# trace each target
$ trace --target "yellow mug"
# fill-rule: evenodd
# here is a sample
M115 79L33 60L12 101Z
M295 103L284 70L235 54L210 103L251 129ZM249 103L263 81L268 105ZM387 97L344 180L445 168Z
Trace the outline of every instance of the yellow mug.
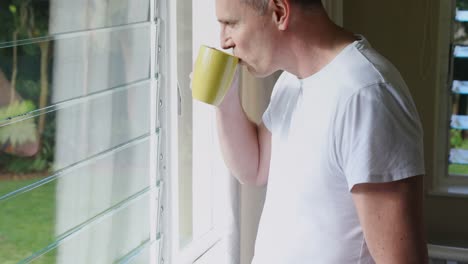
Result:
M234 56L214 48L203 45L200 48L195 64L192 80L192 96L193 98L206 103L217 106L221 103L224 97L229 89L234 77L239 60L238 58Z

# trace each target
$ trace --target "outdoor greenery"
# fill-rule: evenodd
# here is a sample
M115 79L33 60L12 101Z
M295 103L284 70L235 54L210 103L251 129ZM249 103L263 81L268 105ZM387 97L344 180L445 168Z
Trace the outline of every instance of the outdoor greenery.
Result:
M455 43L460 45L464 45L468 44L468 23L464 22L455 22L455 32L454 39ZM468 140L464 138L462 134L462 130L455 129L451 129L450 134L450 148L464 149L468 149ZM460 164L449 164L449 169L448 167L449 174L455 174L468 175L468 165ZM457 9L462 10L468 10L468 0L457 0L456 5Z
M18 195L6 200L0 202L0 260L1 264L16 263L20 260L28 257L36 251L51 243L54 239L55 213L55 181L42 186L26 194ZM0 193L6 193L26 185L33 183L34 179L27 180L5 181L0 182ZM55 263L55 254L48 254L34 263Z
M462 130L456 129L451 129L450 134L450 148L464 149L468 149L468 139L464 139L462 135ZM448 167L449 174L457 174L468 175L468 165L460 164L449 164L449 169Z
M457 0L456 3L457 8L461 10L467 10L468 8L468 0Z
M451 129L450 132L450 146L451 148L468 149L468 141L463 139L462 134L462 130L458 129Z
M11 94L8 105L0 106L0 124L6 120L26 114L38 109L45 108L50 100L49 87L50 83L51 45L50 41L35 42L23 45L15 45L16 41L39 38L48 34L49 10L48 1L16 0L2 0L0 4L0 43L12 43L0 49L0 69L8 79L12 89L21 99L20 101ZM27 142L34 142L39 144L39 152L32 157L20 157L6 153L0 153L0 178L5 174L22 174L47 171L51 166L53 159L55 124L55 117L53 113L40 115L36 118L32 118L10 125L0 127L0 145L9 144L13 149Z
M464 175L468 175L468 165L458 164L450 164L448 170L450 175L451 174Z
M14 148L20 145L24 142L37 140L36 133L36 127L33 119L27 119L27 120L11 125L5 126L1 128L0 133L0 144L10 143ZM35 107L33 103L29 101L14 101L14 102L0 109L0 120L4 120L9 118L13 116L19 116L25 113L27 113L35 109Z
M33 157L22 157L13 152L0 152L0 221L0 263L5 264L17 262L44 248L54 241L55 213L55 182L51 182L33 190L5 199L5 195L37 181L37 175L47 175L52 165L54 152L55 128L55 117L53 113L12 123L30 113L46 107L50 99L49 87L50 83L50 65L52 61L51 50L51 41L30 41L26 43L17 43L29 39L35 39L48 34L49 10L48 1L16 0L1 0L0 5L0 73L5 76L8 81L3 90L9 92L8 99L4 97L0 106L0 146L10 146L13 150L28 142L32 142L38 145L38 151ZM34 263L55 263L55 254L47 254Z

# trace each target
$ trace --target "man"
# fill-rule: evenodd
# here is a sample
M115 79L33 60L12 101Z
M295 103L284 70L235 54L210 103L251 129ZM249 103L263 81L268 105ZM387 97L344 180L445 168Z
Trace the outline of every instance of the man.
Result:
M242 109L237 92L238 81L234 82L229 93L216 111L220 141L225 162L240 182L267 186L267 195L258 231L253 264L296 263L428 263L422 218L423 180L424 169L422 145L422 129L416 109L406 86L397 70L371 47L364 37L351 34L331 22L319 1L313 0L216 0L216 12L221 28L221 46L230 49L255 76L267 76L278 70L284 71L274 87L270 103L259 126L248 120Z

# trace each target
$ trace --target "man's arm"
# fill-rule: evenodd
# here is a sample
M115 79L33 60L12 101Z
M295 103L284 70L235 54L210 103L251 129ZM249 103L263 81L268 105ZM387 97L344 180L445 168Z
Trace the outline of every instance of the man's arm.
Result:
M258 125L248 119L240 103L238 91L239 87L238 80L239 76L237 75L230 90L217 110L217 115L218 133L221 147L225 163L232 173L240 182L262 186L266 184L268 177L271 153L271 134L263 124Z
M405 264L410 263L421 264L428 263L428 257L423 218L423 176L417 176L393 182L383 183L367 183L355 185L351 191L352 195L363 230L367 245L374 260L379 264L394 263Z

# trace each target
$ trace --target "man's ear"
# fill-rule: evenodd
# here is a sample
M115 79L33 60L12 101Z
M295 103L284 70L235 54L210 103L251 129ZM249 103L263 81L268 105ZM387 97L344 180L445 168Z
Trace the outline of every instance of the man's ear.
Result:
M273 21L277 26L279 30L286 30L288 26L289 22L290 8L290 0L271 0L269 1L272 12L272 17Z

